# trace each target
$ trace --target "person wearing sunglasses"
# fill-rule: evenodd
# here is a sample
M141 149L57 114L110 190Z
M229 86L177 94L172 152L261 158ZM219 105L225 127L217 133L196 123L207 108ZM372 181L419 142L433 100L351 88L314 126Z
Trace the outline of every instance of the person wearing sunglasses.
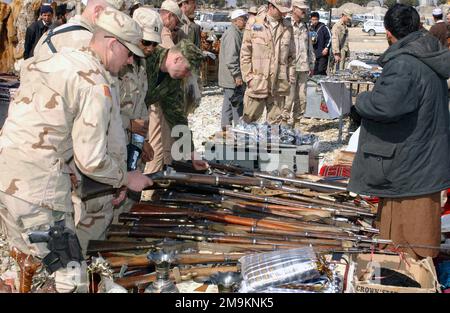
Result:
M131 164L128 157L128 167L136 167L143 169L146 163L153 159L153 150L148 141L148 128L149 116L147 107L145 103L145 98L148 88L146 65L146 59L135 55L132 63L127 65L119 74L120 97L120 111L124 132L126 136L128 155L132 155L136 149L134 142L135 138L143 141L141 150L139 141L138 153L141 155L137 160L137 164ZM161 31L163 26L159 14L150 8L141 7L135 10L133 14L133 18L140 26L143 32L143 38L139 43L139 47L147 58L153 53L158 45L161 41ZM117 217L121 213L129 210L134 202L129 198L122 204L114 210L114 216Z

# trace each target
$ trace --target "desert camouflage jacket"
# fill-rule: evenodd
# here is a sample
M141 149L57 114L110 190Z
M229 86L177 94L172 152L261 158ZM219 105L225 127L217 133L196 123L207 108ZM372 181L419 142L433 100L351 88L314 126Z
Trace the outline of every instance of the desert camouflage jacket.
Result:
M70 170L68 164L72 157L80 171L94 180L117 187L126 184L126 161L125 138L121 122L117 95L111 91L114 81L109 73L105 70L98 57L89 50L58 53L47 59L38 62L33 58L25 62L22 68L21 85L10 105L9 114L0 135L0 190L34 204L47 207L54 210L67 212L72 210Z

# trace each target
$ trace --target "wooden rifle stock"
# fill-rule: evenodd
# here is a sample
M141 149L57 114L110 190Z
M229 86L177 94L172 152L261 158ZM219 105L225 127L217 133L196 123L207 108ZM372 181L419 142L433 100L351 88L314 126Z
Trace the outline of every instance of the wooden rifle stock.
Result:
M37 261L33 256L25 254L15 247L10 250L10 255L17 263L20 269L19 288L19 293L27 293L31 291L32 281L33 277L38 269L41 267L41 262Z

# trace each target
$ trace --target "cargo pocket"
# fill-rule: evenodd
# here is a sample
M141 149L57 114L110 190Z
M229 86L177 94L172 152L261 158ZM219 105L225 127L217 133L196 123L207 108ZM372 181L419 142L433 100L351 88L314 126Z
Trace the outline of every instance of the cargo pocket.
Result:
M391 181L389 178L392 170L392 165L395 152L396 148L396 145L387 143L385 144L363 144L361 148L363 153L365 162L364 163L368 167L363 171L366 171L365 180L368 186L373 186L387 185L391 183Z
M249 88L251 92L251 94L258 95L262 95L267 94L268 90L268 79L266 78L262 75L254 75L251 81L250 80L250 84Z
M279 70L277 84L278 82L277 90L278 92L284 94L288 94L290 90L290 85L285 66L281 65Z
M62 207L52 207L52 209L59 211L71 211L71 208L66 208L63 203L71 203L71 188L70 173L72 172L63 159L57 158L59 159L55 159L51 165L50 174L47 181L46 185L45 192L43 199L44 203L54 203Z

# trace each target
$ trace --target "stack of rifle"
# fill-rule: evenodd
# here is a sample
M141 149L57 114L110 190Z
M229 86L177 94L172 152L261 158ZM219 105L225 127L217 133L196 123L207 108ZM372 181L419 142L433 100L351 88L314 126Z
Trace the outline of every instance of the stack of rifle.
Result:
M92 254L103 253L110 257L106 259L111 267L117 269L126 265L131 268L148 266L149 262L144 254L131 257L117 256L117 252L142 249L165 248L164 241L181 245L174 249L180 252L187 250L191 253L178 253L177 265L214 264L210 272L225 271L235 271L239 258L248 253L313 246L316 252L330 253L335 252L358 252L370 249L371 245L377 241L371 238L379 232L372 227L374 215L372 206L361 199L351 198L346 191L345 185L332 181L317 181L293 178L286 178L248 171L244 169L212 163L209 173L197 173L190 167L190 163L176 163L177 172L168 170L153 175L155 193L152 201L136 203L130 211L119 216L120 225L112 225L108 231L108 236L113 243L91 242L88 253ZM122 286L131 287L136 281L121 281ZM155 277L149 275L139 278L148 283ZM124 236L134 238L135 242L125 242ZM208 254L198 253L206 250ZM196 267L194 272L200 271Z

